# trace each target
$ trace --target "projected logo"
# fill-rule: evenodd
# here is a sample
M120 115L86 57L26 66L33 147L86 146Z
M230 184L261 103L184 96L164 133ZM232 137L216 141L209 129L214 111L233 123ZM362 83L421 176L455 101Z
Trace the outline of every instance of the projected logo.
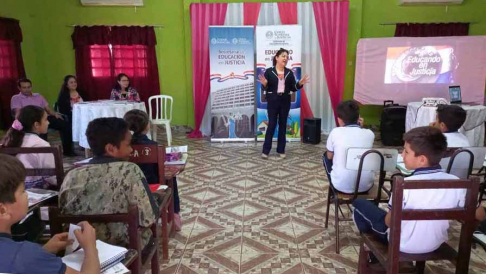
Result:
M408 83L453 83L453 74L459 64L456 60L454 53L454 49L450 46L426 46L422 47L392 47L388 48L387 53L385 77L385 84Z

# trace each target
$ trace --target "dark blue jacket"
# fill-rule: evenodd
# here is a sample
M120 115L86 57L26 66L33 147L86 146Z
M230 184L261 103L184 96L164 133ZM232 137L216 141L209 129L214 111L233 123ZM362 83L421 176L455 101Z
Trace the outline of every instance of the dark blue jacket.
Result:
M138 164L140 168L143 172L147 180L148 184L158 184L159 182L158 164ZM134 134L132 137L132 144L146 144L157 145L158 143L149 139L146 135L140 134Z

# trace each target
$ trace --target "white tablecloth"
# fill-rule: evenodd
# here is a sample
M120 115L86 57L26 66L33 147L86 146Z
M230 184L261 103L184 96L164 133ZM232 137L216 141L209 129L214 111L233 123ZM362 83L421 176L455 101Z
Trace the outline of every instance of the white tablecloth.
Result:
M468 139L471 146L483 146L484 142L485 128L484 124L486 120L486 107L481 105L473 106L461 105L467 112L466 120L463 126L460 130ZM412 102L407 105L406 122L406 131L416 127L425 126L434 121L436 116L436 107L424 107L421 102Z
M146 108L144 103L120 101L97 101L95 102L90 102L78 103L73 106L73 121L72 125L73 137L73 142L79 142L79 145L84 148L90 148L85 133L89 122L97 118L108 117L116 117L123 118L125 113L133 109L139 109L146 112Z

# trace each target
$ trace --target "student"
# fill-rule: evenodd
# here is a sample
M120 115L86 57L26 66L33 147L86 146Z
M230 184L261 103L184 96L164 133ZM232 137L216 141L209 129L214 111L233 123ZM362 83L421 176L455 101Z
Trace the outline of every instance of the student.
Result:
M56 130L59 130L62 143L64 156L71 157L76 156L72 139L72 129L71 124L64 120L61 114L52 110L45 99L41 94L32 92L32 83L30 79L22 78L24 79L19 79L17 83L20 93L11 97L11 109L16 119L21 109L22 108L29 105L33 105L41 107L48 113L49 127ZM47 135L42 136L47 142Z
M155 223L159 211L154 198L151 193L143 173L137 165L127 161L132 151L131 145L131 135L127 124L122 118L98 118L89 123L86 133L89 145L94 155L88 164L77 168L69 172L65 178L60 191L59 204L62 213L78 215L89 214L108 214L128 212L130 202L136 204L139 211L139 225L145 228L142 233L142 243L144 247L152 235L149 227ZM115 245L128 246L128 234L126 225L113 223L96 225L98 239Z
M28 211L28 197L23 183L26 175L26 170L20 161L11 155L0 154L0 196L0 273L40 273L38 274L49 273L69 274L78 273L100 273L100 266L96 244L96 234L94 228L87 222L82 222L78 225L82 227L82 230L75 230L75 235L81 246L85 252L85 258L80 272L66 266L55 254L64 249L73 242L68 241L68 233L55 234L43 247L37 244L26 241L18 242L13 241L11 234L11 226L24 218Z
M11 127L2 141L2 147L50 147L50 144L40 137L41 134L45 134L48 130L49 122L47 118L47 114L43 108L33 105L28 105L19 110L17 118L13 123ZM51 154L41 153L43 154L20 154L16 156L24 165L27 168L54 168L55 166L54 156ZM46 189L57 184L56 177L36 176L28 176L25 181L25 189L36 188Z
M438 105L437 109L436 120L429 125L440 129L445 136L447 140L447 148L454 148L469 147L470 145L468 140L466 136L459 132L460 127L464 124L467 114L465 110L461 107L457 105Z
M339 191L345 193L354 193L357 175L357 171L347 170L346 165L347 149L352 147L359 148L372 148L374 140L374 134L371 130L362 128L363 120L359 115L359 107L357 103L351 100L341 102L337 108L338 123L339 127L333 129L329 135L326 146L327 150L323 155L323 163L329 178L331 178L332 185ZM363 171L361 177L358 192L366 192L372 188L374 179L374 172Z
M454 180L459 178L444 172L439 165L440 160L446 152L447 144L445 137L436 127L417 127L404 134L405 145L402 154L406 168L415 172L404 180ZM416 254L431 252L437 249L440 245L448 240L448 234L449 220L424 221L402 221L401 226L400 252ZM403 209L447 209L465 205L465 189L422 189L418 190L403 190ZM372 202L362 199L358 199L353 202L354 209L353 216L356 225L361 233L370 232L385 242L388 242L388 230L391 220L391 210L388 213L376 206ZM391 196L388 208L391 209L393 196Z
M158 145L158 143L149 139L147 136L147 134L150 128L150 123L149 118L146 112L136 109L135 109L125 113L124 120L129 124L129 128L133 133L131 144L145 144ZM147 180L148 184L159 184L159 179L158 164L138 164L145 176ZM181 221L179 213L180 211L180 202L177 185L177 181L174 180L173 188L174 200L174 209L176 225L176 230L180 231L181 225Z

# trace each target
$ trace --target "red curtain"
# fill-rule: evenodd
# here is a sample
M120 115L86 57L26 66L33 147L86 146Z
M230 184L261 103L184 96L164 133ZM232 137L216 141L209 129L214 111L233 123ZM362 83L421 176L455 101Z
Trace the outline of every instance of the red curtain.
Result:
M109 48L110 40L110 29L106 26L94 26L90 27L82 26L83 27L76 26L72 35L73 46L75 50L76 73L79 89L84 92L84 101L89 101L103 99L108 99L115 80L113 76L111 61L111 53Z
M192 41L192 56L193 60L192 64L193 72L193 94L195 125L195 129L187 136L190 138L203 138L200 129L210 91L210 86L209 37L209 25L223 25L228 4L226 3L214 3L206 4L194 3L190 5Z
M17 88L16 82L20 77L25 77L25 73L21 50L22 34L18 20L7 18L0 18L0 115L2 127L7 128L11 125L12 121L10 106L11 97L19 92Z
M282 24L298 24L297 9L297 2L277 2L280 17ZM303 123L304 119L309 117L313 117L313 113L307 98L305 90L305 86L301 90L301 136L303 136Z
M261 6L261 3L253 3L245 2L244 5L243 9L244 19L244 25L251 25L256 26L258 19Z
M127 27L111 27L111 39L114 68L114 77L120 73L126 73L131 79L131 86L135 88L139 93L141 100L147 102L149 97L155 95L160 95L160 88L155 46L156 42L155 32L153 27Z
M406 23L398 23L396 26L395 37L427 37L450 36L467 36L469 29L469 23L434 23L430 24Z
M335 119L337 124L336 110L337 106L341 101L344 90L344 85L346 65L346 53L348 29L349 5L349 1L333 1L331 2L313 2L313 7L322 59L324 66L331 102L334 112Z

